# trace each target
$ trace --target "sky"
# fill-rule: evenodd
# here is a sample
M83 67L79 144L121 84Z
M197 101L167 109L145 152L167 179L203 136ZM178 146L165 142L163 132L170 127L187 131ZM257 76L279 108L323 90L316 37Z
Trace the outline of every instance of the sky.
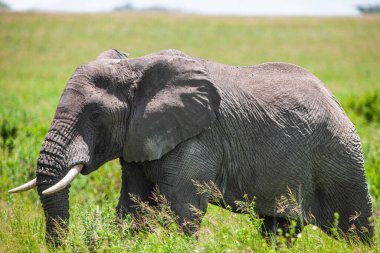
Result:
M129 3L134 7L139 9L151 7L164 7L170 9L174 9L197 14L207 14L216 15L220 14L229 15L299 15L328 16L332 15L336 16L357 15L359 11L355 10L357 5L368 5L380 4L380 0L190 0L186 1L182 0L1 0L9 5L12 9L17 11L34 10L62 12L97 12L110 11L117 6L123 5Z

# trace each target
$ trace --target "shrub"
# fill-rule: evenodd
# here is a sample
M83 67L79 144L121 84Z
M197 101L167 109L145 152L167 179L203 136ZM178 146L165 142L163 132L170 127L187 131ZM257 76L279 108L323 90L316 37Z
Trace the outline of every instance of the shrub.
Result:
M366 119L366 121L370 123L373 122L380 122L380 92L367 92L362 96L358 98L359 97L352 97L348 99L345 105L347 105L345 107L353 111Z

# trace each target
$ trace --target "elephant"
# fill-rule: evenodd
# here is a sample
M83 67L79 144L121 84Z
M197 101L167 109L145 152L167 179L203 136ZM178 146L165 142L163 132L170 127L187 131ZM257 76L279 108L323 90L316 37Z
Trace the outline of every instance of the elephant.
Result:
M337 100L318 78L303 68L289 63L271 62L245 67L227 65L191 56L179 51L171 49L133 58L112 48L100 54L96 59L78 67L67 83L59 101L54 117L39 154L35 179L9 192L20 192L36 187L43 207L46 220L46 239L57 242L57 225L67 224L69 217L69 205L68 198L70 184L78 174L88 175L110 160L119 159L122 169L122 182L120 196L116 210L119 217L136 214L135 204L131 198L132 194L154 206L152 191L157 187L168 200L179 224L190 234L195 231L186 227L186 221L200 220L211 200L209 194L198 194L194 181L211 182L219 188L226 207L235 212L239 211L237 201L247 198L255 201L255 212L263 219L264 231L274 233L280 228L287 229L289 211L277 212L278 199L291 189L300 201L300 217L305 224L314 224L329 234L336 218L335 212L339 214L338 227L343 236L353 232L363 239L373 237L374 229L371 223L372 205L366 181L361 144L356 129ZM200 209L201 214L194 214L192 208Z

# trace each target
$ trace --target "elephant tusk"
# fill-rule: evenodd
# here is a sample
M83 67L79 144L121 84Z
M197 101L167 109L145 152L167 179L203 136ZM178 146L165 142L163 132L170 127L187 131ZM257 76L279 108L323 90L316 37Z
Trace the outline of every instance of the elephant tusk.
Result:
M34 179L22 185L12 189L7 192L10 193L17 193L26 191L31 189L35 187L36 187L36 178L34 178Z
M82 164L78 164L71 168L64 178L62 178L59 182L47 189L42 192L43 195L50 195L60 191L68 186L75 178L80 172L82 170L83 166Z

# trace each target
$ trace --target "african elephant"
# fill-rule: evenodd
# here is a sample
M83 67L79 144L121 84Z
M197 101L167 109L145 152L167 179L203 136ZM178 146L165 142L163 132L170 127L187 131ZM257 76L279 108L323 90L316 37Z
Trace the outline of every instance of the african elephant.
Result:
M57 236L55 220L67 221L69 217L68 193L71 181L80 173L87 175L111 159L119 158L122 166L122 186L117 211L119 215L136 212L129 193L139 196L143 201L149 201L152 190L157 185L160 191L170 202L180 224L186 221L195 219L190 206L206 211L210 196L197 194L193 181L212 182L221 190L225 202L233 211L237 211L235 201L255 197L256 211L264 220L265 229L270 232L278 226L285 226L287 214L276 212L277 200L291 189L299 195L302 217L312 215L314 223L327 232L334 221L334 212L340 213L339 226L342 233L347 234L355 227L361 237L371 237L374 231L368 219L372 216L372 206L366 181L360 140L353 125L336 99L315 76L304 69L288 63L266 63L248 67L231 66L196 58L174 50L167 50L140 57L129 59L126 54L115 50L109 50L99 55L97 59L77 68L64 89L51 125L41 149L37 164L37 178L28 183L10 191L19 192L36 186L45 212L47 237L55 240Z

